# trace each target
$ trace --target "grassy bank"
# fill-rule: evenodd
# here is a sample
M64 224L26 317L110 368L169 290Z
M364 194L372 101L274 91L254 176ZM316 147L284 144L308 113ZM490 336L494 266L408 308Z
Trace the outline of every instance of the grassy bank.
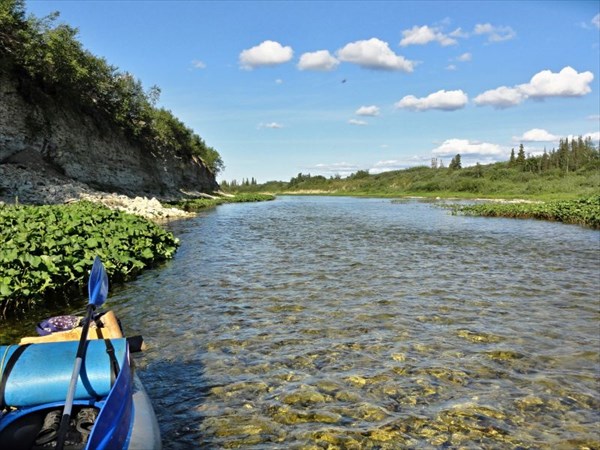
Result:
M504 162L487 165L480 165L459 169L420 167L371 175L365 171L360 171L346 178L335 177L329 178L300 174L288 182L276 181L261 184L227 187L233 192L247 193L256 192L294 193L313 193L323 195L340 195L397 197L408 196L454 198L480 198L527 199L548 201L555 200L570 200L595 195L600 190L600 160L595 160L575 170L551 169L541 172L534 172L511 166Z
M543 203L487 203L464 206L460 205L452 205L453 213L476 216L518 218L547 220L580 225L596 229L600 229L600 194L586 198L568 201L558 201Z
M238 193L231 197L207 198L202 198L180 201L171 203L171 205L189 212L193 212L227 203L233 203L254 202L275 200L275 196L271 194L257 193Z

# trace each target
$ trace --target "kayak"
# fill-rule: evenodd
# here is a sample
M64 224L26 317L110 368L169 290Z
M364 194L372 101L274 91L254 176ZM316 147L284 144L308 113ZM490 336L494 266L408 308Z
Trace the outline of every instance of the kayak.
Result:
M21 450L40 450L61 447L66 450L150 450L162 448L159 427L151 401L135 371L131 353L142 349L141 337L125 338L113 312L109 311L90 320L91 325L77 326L59 331L45 330L42 336L23 338L19 344L0 346L0 449ZM80 368L75 377L72 372L80 351L78 344L83 347ZM53 323L60 323L74 316L61 316Z
M118 331L105 325L91 329L90 340L86 341L85 357L75 391L72 418L65 442L64 449L117 450L149 450L161 448L160 432L152 404L132 364L131 351L140 348L139 339L127 339ZM27 450L56 448L56 438L78 344L76 340L62 340L74 338L78 329L54 333L46 337L24 338L19 345L0 346L0 449ZM117 323L113 313L109 311L100 319L101 323Z

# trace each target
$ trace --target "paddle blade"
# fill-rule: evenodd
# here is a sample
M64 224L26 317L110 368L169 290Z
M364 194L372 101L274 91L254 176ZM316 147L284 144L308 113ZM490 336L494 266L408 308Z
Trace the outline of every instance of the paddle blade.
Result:
M89 303L97 307L101 306L105 301L108 295L108 277L105 269L99 257L96 255L91 271L88 285Z

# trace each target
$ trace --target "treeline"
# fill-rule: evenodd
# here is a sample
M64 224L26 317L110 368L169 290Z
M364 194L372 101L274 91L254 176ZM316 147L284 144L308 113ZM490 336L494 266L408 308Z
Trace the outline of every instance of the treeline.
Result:
M517 156L512 148L508 166L522 169L520 170L540 173L549 171L555 169L560 169L568 173L585 167L591 164L594 165L599 160L599 154L598 150L593 143L591 137L584 138L581 136L569 140L568 138L560 139L558 149L553 149L548 153L545 149L542 155L525 155L523 144L520 144Z
M433 158L430 166L420 166L403 170L372 174L365 170L360 170L343 179L340 175L328 177L300 173L287 181L271 181L263 184L243 183L221 183L234 192L306 192L357 195L372 195L395 196L402 195L471 197L480 196L515 198L559 199L595 195L600 187L600 153L590 138L578 138L560 140L558 149L547 150L541 155L526 155L522 144L515 155L514 149L508 161L484 165L478 163L473 166L462 167L461 155L457 154L446 168L441 161Z
M145 91L140 81L129 73L120 71L102 58L95 56L83 48L77 38L78 30L65 24L57 24L58 12L41 19L32 16L26 17L24 0L0 0L0 70L13 73L17 78L21 95L30 101L43 104L40 93L118 126L133 140L155 153L168 152L183 156L199 156L215 175L225 167L218 152L166 109L155 107L160 95L160 90L156 85Z

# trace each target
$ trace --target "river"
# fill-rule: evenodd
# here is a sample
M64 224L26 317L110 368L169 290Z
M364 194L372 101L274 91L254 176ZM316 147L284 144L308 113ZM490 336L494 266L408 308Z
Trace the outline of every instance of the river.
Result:
M136 358L139 374L154 401L166 449L205 448L293 449L518 448L600 448L600 232L575 226L531 220L495 219L456 216L430 203L376 199L283 196L272 202L225 205L169 226L183 242L174 259L113 292L108 302L131 332L144 334L150 349Z

